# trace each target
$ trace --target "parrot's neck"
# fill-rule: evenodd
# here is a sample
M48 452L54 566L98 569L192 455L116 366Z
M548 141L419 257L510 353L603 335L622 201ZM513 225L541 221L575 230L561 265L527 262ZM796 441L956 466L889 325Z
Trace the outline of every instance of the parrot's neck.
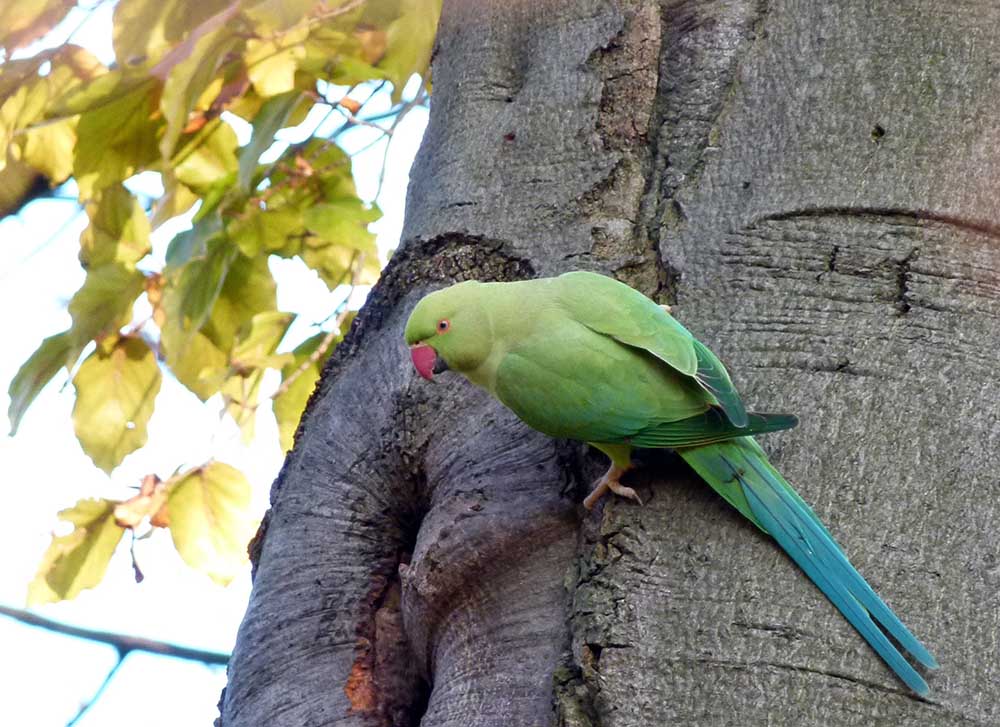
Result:
M507 346L501 341L497 341L486 360L476 369L463 372L470 382L484 389L492 395L496 397L496 388L497 373L501 362L508 352Z
M505 357L527 339L535 335L545 335L545 327L552 324L551 317L554 312L552 290L555 279L548 278L508 283L487 283L482 285L480 295L488 317L492 342L491 352L479 366L462 372L473 383L495 396L498 371Z

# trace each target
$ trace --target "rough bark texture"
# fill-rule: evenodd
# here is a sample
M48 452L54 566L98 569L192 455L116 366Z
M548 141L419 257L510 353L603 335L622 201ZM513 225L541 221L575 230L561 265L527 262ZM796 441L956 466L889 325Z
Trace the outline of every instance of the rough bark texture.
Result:
M255 583L221 707L223 725L621 726L656 725L994 725L1000 723L1000 547L998 543L1000 272L1000 12L994 3L771 1L446 0L434 62L435 88L431 122L413 174L404 243L323 378L272 496L272 508L254 546ZM577 268L605 271L674 306L675 315L722 356L752 408L798 412L801 427L763 442L774 460L840 540L857 566L941 661L928 701L912 696L777 546L731 510L669 453L652 453L631 480L648 505L611 500L591 515L577 504L604 462L578 445L545 439L455 375L430 385L415 377L400 336L407 313L423 292L460 279L522 279Z

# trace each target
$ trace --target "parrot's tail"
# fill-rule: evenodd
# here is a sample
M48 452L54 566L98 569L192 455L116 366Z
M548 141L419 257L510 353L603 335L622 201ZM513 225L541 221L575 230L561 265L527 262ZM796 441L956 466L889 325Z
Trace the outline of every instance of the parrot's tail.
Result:
M886 632L919 662L929 668L937 668L937 661L910 632L851 564L839 546L811 509L768 461L764 452L752 437L743 438L677 451L701 477L750 520L775 539L903 681L918 694L927 695L928 684L887 637Z

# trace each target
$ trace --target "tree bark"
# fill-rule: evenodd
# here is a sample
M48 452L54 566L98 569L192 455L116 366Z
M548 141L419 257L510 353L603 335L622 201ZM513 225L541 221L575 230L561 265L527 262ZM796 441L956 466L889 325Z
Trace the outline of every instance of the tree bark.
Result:
M272 507L254 545L255 583L221 707L223 725L623 726L656 725L992 725L1000 723L1000 547L998 541L1000 282L1000 9L986 0L958 3L585 0L446 0L434 58L434 97L428 130L413 172L403 243L324 375L272 494ZM675 315L725 360L751 409L798 413L799 429L762 439L773 460L843 544L854 563L940 661L926 701L909 693L775 543L744 521L670 453L650 453L630 480L647 505L609 499L592 515L578 504L605 464L601 455L533 432L501 406L454 374L429 384L414 376L401 336L407 313L424 292L462 279L513 280L579 268L604 271L673 306Z

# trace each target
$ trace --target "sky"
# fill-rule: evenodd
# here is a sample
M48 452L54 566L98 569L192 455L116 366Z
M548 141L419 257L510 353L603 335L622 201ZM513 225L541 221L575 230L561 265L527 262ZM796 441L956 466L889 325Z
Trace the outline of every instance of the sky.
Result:
M269 488L282 462L274 420L266 406L258 413L257 436L248 448L230 419L217 416L221 406L217 397L204 404L171 377L165 376L149 428L149 443L124 461L109 477L95 467L76 442L71 421L73 389L64 370L45 388L24 417L16 437L0 437L0 475L6 497L0 512L0 604L22 608L29 583L54 531L59 531L58 511L85 497L130 498L143 475L153 472L165 478L178 466L199 464L213 457L246 472L254 489L254 510L259 517L267 506ZM140 585L134 582L127 535L112 560L102 584L70 601L38 607L37 613L68 624L152 638L215 651L231 651L250 590L249 569L225 589L182 563L166 532L158 531L136 545L136 556L146 578ZM86 223L71 183L58 190L56 199L33 202L16 216L0 220L0 410L7 412L9 381L44 337L63 331L71 324L66 304L85 276L77 261L79 235ZM47 632L0 616L0 725L65 726L93 694L117 659L114 648ZM220 691L225 684L224 669L136 652L130 654L102 696L76 724L85 727L141 724L145 727L209 724L215 719ZM426 123L426 108L416 107L397 127L388 150L386 178L377 202L385 216L371 226L383 255L398 244L409 170ZM278 281L278 309L300 312L300 322L290 330L280 350L289 350L316 330L311 325L327 318L344 296L344 291L331 292L302 262L271 257L271 269ZM360 197L371 202L376 194L385 146L384 140L353 158ZM110 58L110 6L104 6L73 38L106 60ZM365 146L378 132L361 128L341 136L341 145L350 153ZM188 223L179 219L154 233L154 254L162 255L168 239ZM159 185L154 175L144 175L128 185L136 192L155 195ZM298 140L317 120L311 119L283 136L285 144ZM361 113L374 114L390 106L385 93ZM277 386L277 373L263 385L267 391ZM237 126L238 135L245 143L250 129ZM350 302L360 306L364 290ZM410 97L417 88L413 81L406 89ZM75 26L80 21L71 17L63 25Z

